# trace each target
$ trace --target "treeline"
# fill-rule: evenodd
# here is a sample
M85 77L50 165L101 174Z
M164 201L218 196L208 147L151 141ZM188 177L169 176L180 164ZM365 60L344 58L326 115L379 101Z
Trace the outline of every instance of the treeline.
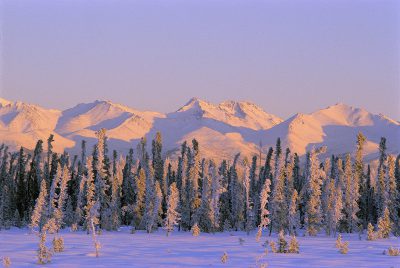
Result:
M75 229L91 230L95 225L97 229L115 230L122 225L130 225L134 229L150 232L162 226L169 232L174 229L213 232L228 230L245 230L249 232L254 229L295 234L302 228L311 236L323 230L330 235L338 232L359 232L378 225L385 226L395 235L400 235L400 160L386 153L386 139L382 138L379 147L379 164L373 169L363 161L363 149L366 139L360 132L357 136L353 158L349 153L343 157L331 156L320 163L319 154L324 152L324 148L313 149L308 152L302 165L297 154L281 147L280 138L274 148L270 148L261 163L257 155L248 160L237 154L232 160L224 160L218 163L211 159L201 158L201 148L197 140L182 143L179 159L173 161L163 157L161 133L157 134L151 142L151 152L146 151L147 145L146 138L142 138L135 151L131 149L125 157L118 156L116 151L109 153L105 129L97 132L98 143L88 153L84 140L80 156L71 156L67 153L59 154L52 151L53 135L48 138L45 152L43 141L39 140L32 154L26 153L23 148L16 152L8 152L7 146L0 146L0 228L29 226L41 230L52 219L59 228L71 227Z

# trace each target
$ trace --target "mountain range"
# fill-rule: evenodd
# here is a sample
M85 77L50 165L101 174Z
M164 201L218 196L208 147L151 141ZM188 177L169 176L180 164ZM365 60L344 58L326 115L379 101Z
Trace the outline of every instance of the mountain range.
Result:
M0 99L0 142L7 144L11 150L16 150L21 146L32 150L39 138L45 142L51 132L54 136L54 150L58 152L67 151L74 153L79 153L81 140L85 139L90 147L96 143L96 131L102 128L107 129L109 148L125 153L131 148L135 148L141 137L146 136L150 141L159 130L163 139L163 151L167 154L173 156L179 151L181 142L196 138L200 145L201 153L205 156L220 159L233 157L238 151L247 156L259 153L260 148L265 153L270 146L275 146L277 138L280 137L283 145L302 156L313 147L327 146L326 155L333 154L339 155L354 151L357 132L361 131L368 138L365 147L365 157L372 160L377 157L379 141L381 137L387 137L388 153L396 154L400 153L400 123L383 115L377 115L360 108L355 108L341 103L307 114L298 113L286 120L265 111L255 104L248 102L227 101L215 104L193 97L189 102L175 112L165 114L151 111L142 111L108 101L97 101L77 105L64 111L43 108L37 105Z

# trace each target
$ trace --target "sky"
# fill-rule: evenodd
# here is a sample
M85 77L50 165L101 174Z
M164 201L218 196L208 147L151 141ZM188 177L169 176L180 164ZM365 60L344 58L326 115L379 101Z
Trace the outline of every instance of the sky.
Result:
M374 113L381 113L400 121L400 2L380 0L372 1L306 1L198 0L122 1L0 0L1 16L1 41L0 98L24 101L50 108L66 109L80 103L104 99L124 104L137 109L173 112L194 96L216 103L225 100L246 100L258 104L268 112L286 118L298 112L311 112L339 102L366 109Z

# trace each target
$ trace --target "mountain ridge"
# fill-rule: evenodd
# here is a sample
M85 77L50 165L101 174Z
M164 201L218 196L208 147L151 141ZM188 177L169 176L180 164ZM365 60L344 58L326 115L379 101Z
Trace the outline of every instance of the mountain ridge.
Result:
M54 149L60 152L64 149L73 153L78 152L81 139L87 140L89 145L94 145L96 141L95 132L101 128L106 128L110 143L110 148L126 153L129 148L135 148L141 137L146 136L149 141L159 131L163 134L164 151L173 154L178 151L181 143L195 138L199 141L203 155L215 158L226 158L240 152L247 157L257 153L261 143L263 152L270 146L274 146L276 139L280 137L284 146L301 155L313 147L328 146L327 154L340 154L353 151L357 133L361 131L367 138L365 155L371 157L376 154L381 135L387 138L389 151L396 154L400 152L400 123L382 114L373 114L362 108L357 108L341 103L335 104L310 113L298 113L285 120L273 114L268 113L252 102L227 100L216 104L196 98L190 99L185 105L171 113L163 113L139 110L120 104L105 100L98 100L88 103L82 103L65 110L47 109L37 105L10 101L0 98L0 140L15 150L20 146L32 149L37 139L46 140L49 134L55 135Z

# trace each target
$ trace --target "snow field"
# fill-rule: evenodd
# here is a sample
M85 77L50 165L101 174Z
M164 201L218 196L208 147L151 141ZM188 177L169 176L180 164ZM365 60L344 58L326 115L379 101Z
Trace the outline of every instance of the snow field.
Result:
M65 241L65 252L54 254L51 263L44 265L37 265L36 250L38 246L38 237L26 229L0 230L0 258L7 256L11 258L11 267L55 267L59 268L86 267L225 267L261 267L263 263L270 267L383 267L400 267L400 258L381 254L390 247L400 247L400 238L392 237L386 240L366 241L364 234L361 241L358 234L342 234L343 241L349 241L349 253L345 255L339 253L335 246L336 238L326 236L322 234L316 237L297 237L300 244L300 254L284 254L272 253L268 245L267 256L263 245L266 240L277 242L277 235L273 234L271 238L264 233L259 244L255 239L255 231L248 236L245 232L230 232L211 234L202 233L197 237L193 237L190 232L173 232L168 238L163 230L150 234L140 231L130 235L130 227L123 227L117 232L104 232L98 238L102 246L99 259L95 257L93 244L91 236L82 231L74 232L64 229L61 233ZM225 251L229 257L225 264L221 263L221 258ZM47 246L51 246L52 234L47 237ZM244 243L240 245L239 238L244 239Z

